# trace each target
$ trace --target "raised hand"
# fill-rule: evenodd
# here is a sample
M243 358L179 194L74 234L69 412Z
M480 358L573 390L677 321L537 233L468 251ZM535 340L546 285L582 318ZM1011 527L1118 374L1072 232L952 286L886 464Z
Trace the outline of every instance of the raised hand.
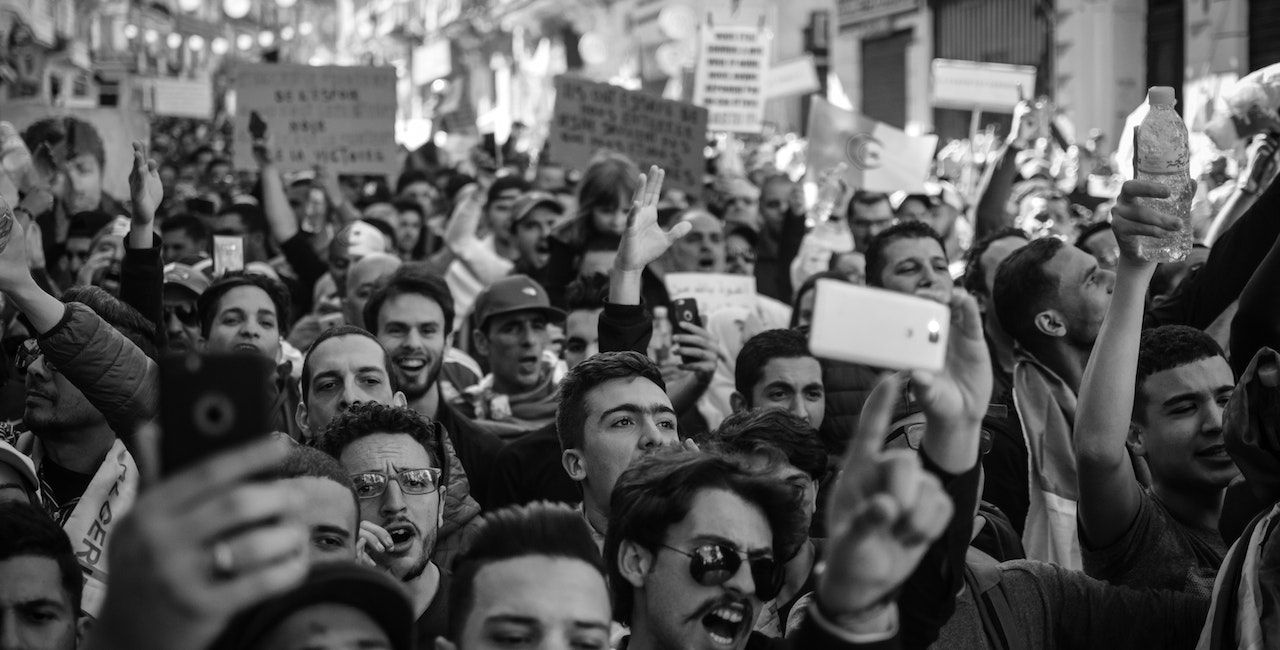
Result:
M672 338L678 347L675 351L683 358L688 357L689 361L683 361L679 367L683 370L693 372L704 385L711 380L715 372L718 360L723 356L715 337L706 329L688 322L683 322L679 324L682 330L675 333Z
M818 574L816 592L818 609L828 618L847 630L868 624L891 611L895 593L913 572L932 542L946 530L954 507L937 479L923 469L917 454L909 450L882 451L902 378L892 374L880 383L868 399L826 507L828 539L823 560L825 569Z
M1012 124L1008 140L1010 144L1024 150L1029 148L1039 136L1036 110L1031 102L1022 99L1014 108Z
M628 215L626 229L623 234L614 268L626 272L639 272L652 262L662 256L673 243L688 234L692 226L686 222L677 223L666 232L658 224L657 209L665 173L660 167L652 166L648 174L640 174L640 187L635 194L632 207Z
M444 237L446 243L455 253L462 249L470 241L476 239L483 212L483 193L478 184L470 184L459 190L451 217L446 225Z
M26 235L22 225L15 216L13 208L0 196L0 292L11 292L32 282L29 265Z
M287 482L253 483L250 477L279 463L288 455L288 447L273 439L222 454L168 479L144 493L129 514L118 525L108 551L108 565L111 578L101 617L93 627L88 645L92 650L135 648L207 648L237 611L285 591L300 583L307 571L307 528L295 518L305 496Z
M980 437L979 427L989 405L993 388L993 371L976 300L968 292L957 289L952 292L950 299L951 323L944 368L941 372L913 371L911 386L914 395L921 404L928 423L925 444L933 461L952 473L960 473L972 467L976 461Z
M144 226L149 230L153 223L160 205L164 197L163 185L158 172L158 163L153 159L147 159L145 151L145 143L136 140L133 144L133 165L129 179L131 196L133 207L132 223L140 227Z
M1181 222L1177 217L1161 213L1144 204L1140 199L1147 198L1163 199L1170 195L1169 189L1160 184L1147 181L1130 180L1124 183L1116 204L1112 211L1112 228L1120 249L1120 262L1135 266L1155 265L1143 260L1138 255L1140 237L1166 237L1181 228Z

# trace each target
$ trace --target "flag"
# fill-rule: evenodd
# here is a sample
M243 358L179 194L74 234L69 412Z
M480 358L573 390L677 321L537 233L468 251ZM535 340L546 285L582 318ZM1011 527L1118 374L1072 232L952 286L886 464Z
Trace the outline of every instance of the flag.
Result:
M852 188L876 192L906 191L911 193L924 191L924 182L928 178L937 142L937 136L911 136L903 131L856 113L841 109L818 97L814 97L809 114L808 131L808 168L811 174L818 174L843 162L847 165L846 180Z

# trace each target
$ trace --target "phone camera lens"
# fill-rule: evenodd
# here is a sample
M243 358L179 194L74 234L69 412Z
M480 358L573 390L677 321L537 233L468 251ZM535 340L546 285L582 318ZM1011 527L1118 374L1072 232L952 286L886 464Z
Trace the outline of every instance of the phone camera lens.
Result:
M210 393L200 397L194 404L193 422L198 431L205 436L214 437L219 437L229 432L233 426L236 418L235 407L229 398L221 393Z

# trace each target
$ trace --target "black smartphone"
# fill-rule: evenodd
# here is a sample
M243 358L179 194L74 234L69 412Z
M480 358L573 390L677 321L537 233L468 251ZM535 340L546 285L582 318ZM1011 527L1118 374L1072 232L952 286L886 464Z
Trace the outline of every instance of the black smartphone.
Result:
M257 111L250 111L249 130L251 135L254 140L261 140L265 137L268 125L261 117Z
M196 197L187 199L185 203L187 211L199 215L206 215L210 217L214 216L216 211L216 206L211 200L203 198Z
M688 333L679 325L685 322L701 327L702 323L695 298L683 298L670 301L668 308L668 315L672 328L672 334ZM682 362L689 363L697 360L681 354Z
M274 365L269 359L255 354L235 353L206 355L192 354L167 356L160 361L161 405L161 473L170 475L212 455L270 434L270 395L275 393L272 386Z

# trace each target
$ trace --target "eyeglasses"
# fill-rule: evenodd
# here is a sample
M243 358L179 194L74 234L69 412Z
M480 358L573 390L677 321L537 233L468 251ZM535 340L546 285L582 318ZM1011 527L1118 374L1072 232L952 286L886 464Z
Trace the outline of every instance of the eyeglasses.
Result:
M740 569L744 556L746 556L755 587L756 595L764 601L769 601L776 597L781 589L782 577L779 563L773 557L747 555L730 544L721 542L711 542L695 547L690 553L664 544L660 546L690 559L689 571L691 576L698 584L709 587L720 586L732 579Z
M35 361L45 356L44 355L38 344L37 340L32 337L23 341L17 350L15 358L15 363L17 370L21 373L25 373ZM45 366L49 372L58 372L50 361L45 357Z
M907 447L915 451L920 451L922 442L926 427L925 423L909 423L895 429L885 438L885 447L888 448L901 438ZM991 451L993 444L993 434L987 427L982 427L980 435L979 455L984 456Z
M188 326L195 326L198 321L198 311L195 306L187 305L173 305L164 307L164 314L166 322L172 316L176 316L181 323Z
M383 496L389 482L394 480L405 494L418 495L433 493L438 490L441 470L432 468L423 469L407 469L391 475L380 472L369 472L357 474L351 476L357 495L360 499L371 499Z

